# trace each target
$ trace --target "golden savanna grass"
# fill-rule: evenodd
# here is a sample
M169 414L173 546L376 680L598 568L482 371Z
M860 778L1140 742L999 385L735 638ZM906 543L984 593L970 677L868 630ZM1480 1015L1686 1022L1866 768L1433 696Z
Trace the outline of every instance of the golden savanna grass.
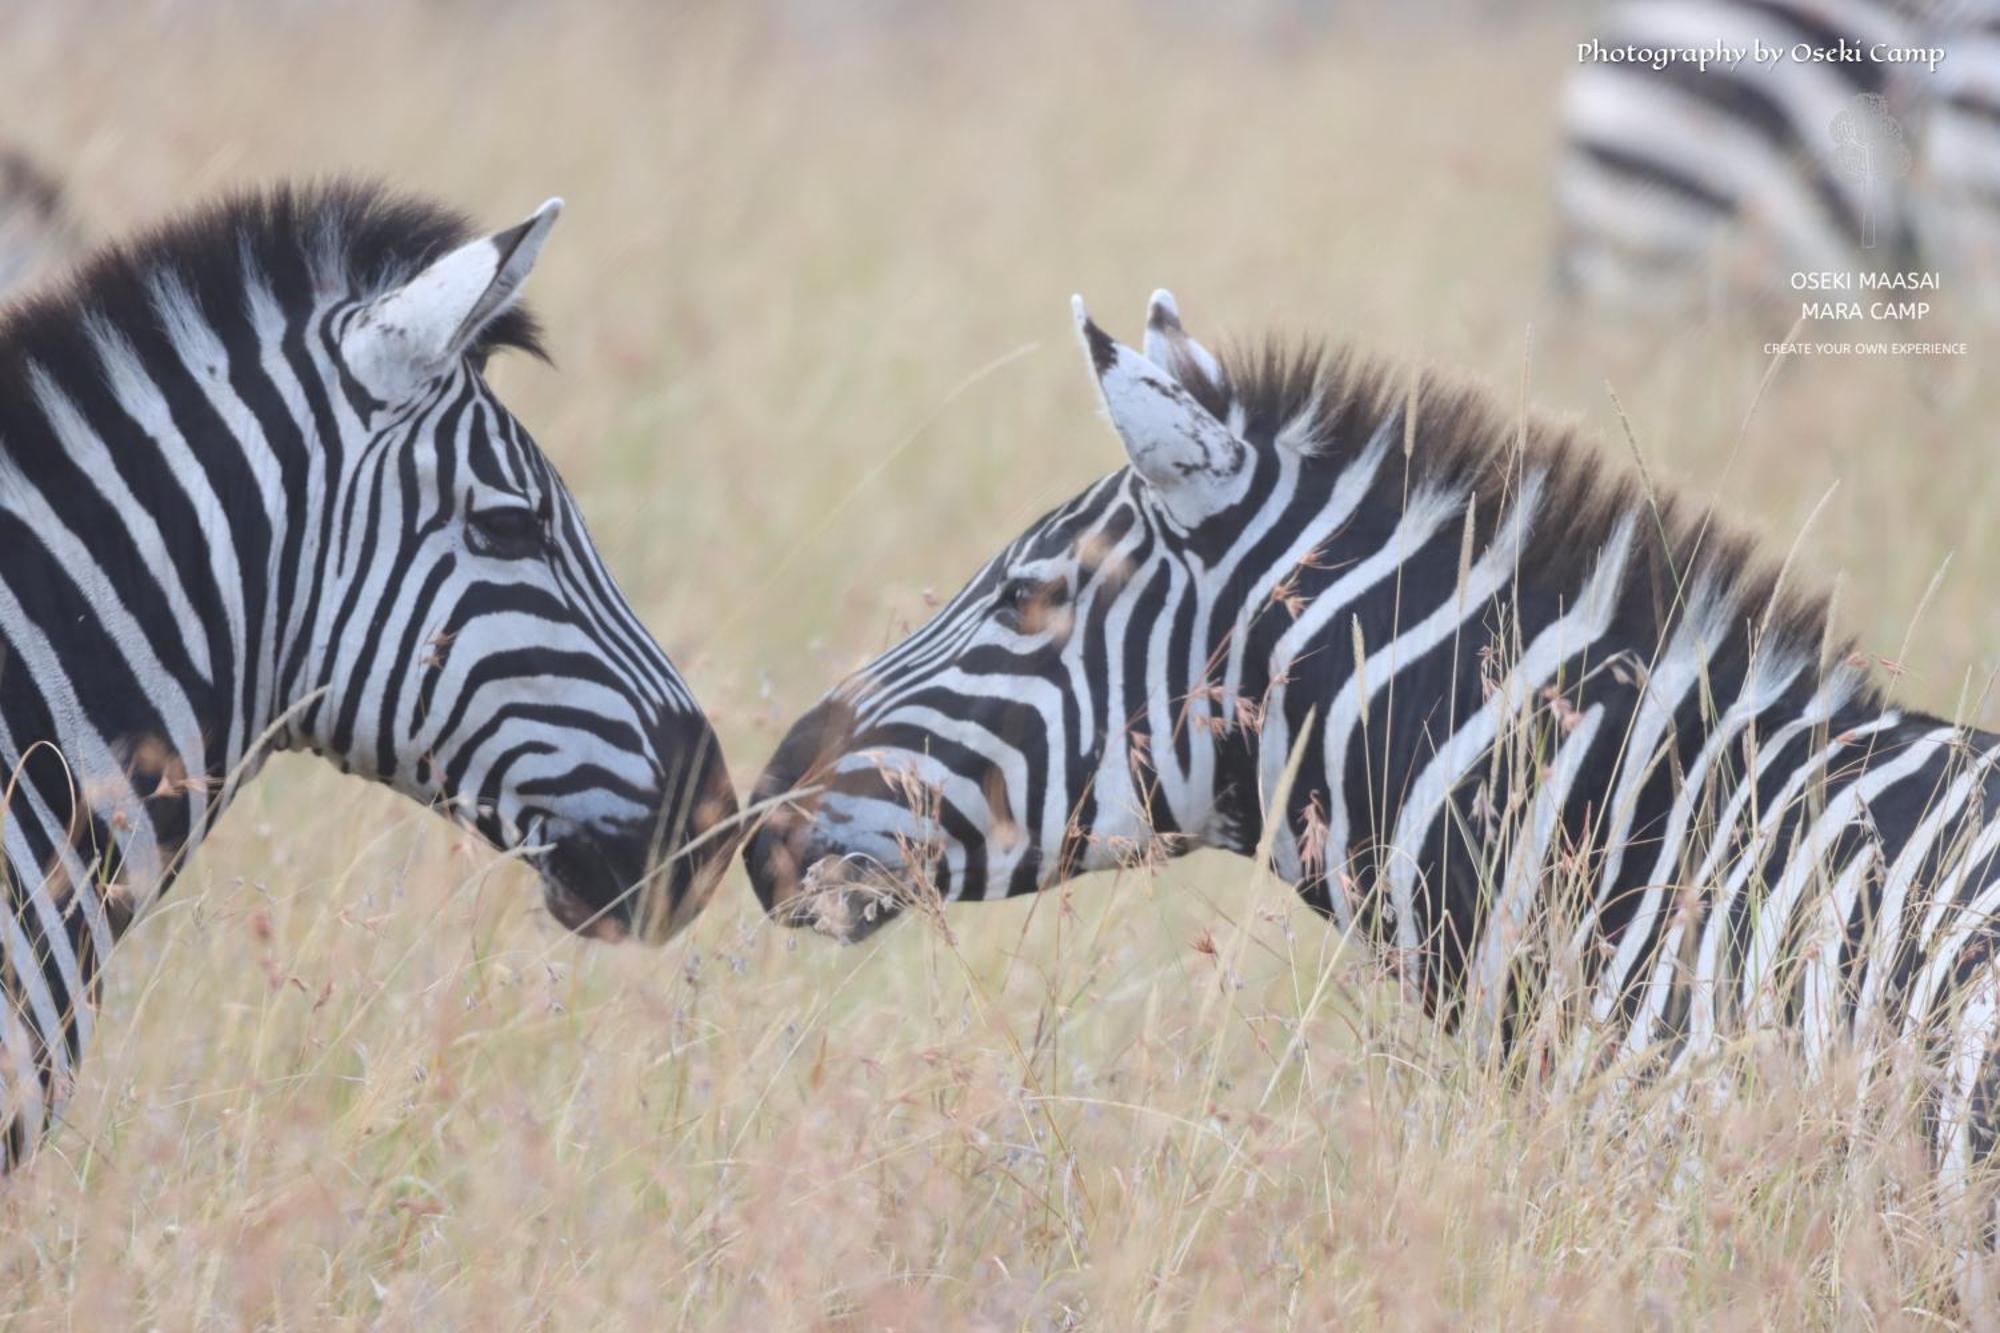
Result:
M305 760L281 759L251 788L161 908L121 947L78 1098L35 1168L1 1193L0 1312L20 1327L1072 1328L1892 1326L1948 1322L1950 1253L1932 1239L1916 1140L1852 1116L1842 1075L1802 1092L1784 1051L1742 1052L1743 1095L1659 1139L1431 1028L1362 953L1245 861L1206 857L891 929L853 950L765 926L739 871L689 933L658 952L574 942L547 920L531 878L417 809ZM718 722L740 786L817 692L910 626L1028 518L1120 461L1095 407L1064 302L1079 289L1108 329L1134 337L1148 290L1171 285L1199 337L1319 331L1475 374L1590 422L1616 466L1639 450L1655 483L1715 496L1783 553L1800 534L1792 578L1842 582L1840 617L1913 702L1992 721L1983 685L2000 640L1992 334L1970 327L1965 360L1856 359L1784 366L1759 397L1775 329L1735 319L1573 326L1545 294L1553 101L1580 21L1566 10L1488 23L1474 6L1318 27L1285 7L1206 15L1196 5L1022 6L979 12L773 2L762 6L173 5L8 10L0 20L0 127L64 169L79 215L111 234L233 184L356 171L443 197L499 227L554 192L571 204L531 286L560 368L507 363L497 381L574 486L613 569Z

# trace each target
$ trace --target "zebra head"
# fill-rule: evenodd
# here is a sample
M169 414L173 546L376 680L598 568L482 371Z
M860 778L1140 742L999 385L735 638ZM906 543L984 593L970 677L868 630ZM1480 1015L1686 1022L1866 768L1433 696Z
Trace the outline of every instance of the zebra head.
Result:
M912 899L972 899L1027 892L1195 840L1228 841L1233 817L1219 808L1214 777L1218 739L1175 716L1194 684L1186 660L1170 660L1166 636L1206 635L1181 617L1204 615L1219 550L1244 523L1255 452L1231 424L1225 375L1214 356L1184 333L1171 296L1162 290L1150 303L1144 355L1113 341L1074 303L1076 323L1110 421L1124 441L1130 464L1040 519L981 570L927 625L831 691L789 731L756 786L757 801L773 806L745 851L753 882L767 909L847 939L863 934ZM1180 751L1179 763L1155 762L1162 748Z
M360 293L324 312L322 345L333 366L330 408L338 421L316 576L301 586L311 630L288 669L289 697L307 700L286 738L441 809L500 849L518 849L539 865L550 910L573 931L660 942L698 913L728 863L736 803L713 730L680 676L616 588L556 470L483 378L486 354L509 343L536 351L534 329L514 301L561 208L554 199L517 227L462 245L382 290Z

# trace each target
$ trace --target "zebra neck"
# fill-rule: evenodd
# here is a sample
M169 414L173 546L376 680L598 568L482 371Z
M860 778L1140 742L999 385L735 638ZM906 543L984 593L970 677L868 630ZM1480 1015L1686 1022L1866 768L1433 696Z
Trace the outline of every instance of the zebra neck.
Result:
M0 630L10 662L0 674L0 761L19 776L4 846L15 880L106 886L114 924L156 899L261 757L256 744L277 717L276 666L300 572L316 563L297 521L324 469L311 414L331 410L323 376L269 293L252 290L238 306L199 306L173 284L162 281L155 324L91 328L88 356L30 358L22 394L0 395L0 550ZM238 310L251 327L220 331L208 321L212 309Z
M1273 667L1267 681L1242 681L1265 695L1254 747L1256 809L1284 815L1264 831L1275 869L1345 928L1359 924L1411 965L1429 1000L1457 995L1465 982L1503 991L1500 972L1558 884L1581 892L1585 933L1621 932L1650 885L1707 881L1689 840L1698 809L1721 809L1737 798L1742 820L1769 806L1741 776L1743 747L1828 732L1859 735L1894 723L1856 670L1819 671L1817 649L1775 634L1753 649L1749 632L1760 611L1699 577L1666 632L1618 610L1641 599L1628 575L1638 530L1625 521L1569 575L1517 582L1519 563L1506 521L1484 550L1462 545L1448 509L1416 498L1390 532L1364 533L1252 644Z
M1615 641L1614 622L1635 540L1635 521L1617 522L1577 583L1551 588L1523 581L1521 552L1540 501L1541 478L1532 474L1481 544L1475 543L1463 493L1419 488L1383 518L1351 496L1328 505L1338 534L1317 540L1280 585L1288 591L1255 621L1247 660L1270 664L1262 680L1246 672L1242 688L1264 690L1254 758L1259 810L1284 813L1267 832L1274 868L1346 928L1360 917L1409 954L1434 939L1465 885L1446 885L1440 830L1463 818L1462 805L1504 798L1496 771L1482 794L1475 789L1499 742L1522 722L1555 719L1562 730L1550 781L1564 791L1607 721L1605 710L1576 705L1564 692L1589 663L1640 647Z

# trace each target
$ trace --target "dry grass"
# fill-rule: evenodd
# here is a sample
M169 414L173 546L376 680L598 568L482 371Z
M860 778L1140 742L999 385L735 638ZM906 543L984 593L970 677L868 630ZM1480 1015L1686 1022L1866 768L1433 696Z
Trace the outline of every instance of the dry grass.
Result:
M955 911L953 939L909 923L849 952L763 927L739 875L690 935L658 953L577 944L546 921L528 877L390 798L294 760L275 764L120 957L81 1095L35 1171L5 1189L0 1315L25 1326L1323 1327L1338 1317L1393 1326L1931 1326L1949 1265L1909 1198L1924 1175L1908 1136L1862 1129L1756 1051L1743 1056L1759 1094L1702 1117L1679 1144L1642 1143L1430 1031L1334 932L1241 862L1204 858L1030 903ZM501 385L573 482L614 567L710 708L745 784L785 721L1043 507L1114 464L1063 308L1079 287L1111 328L1130 334L1151 286L1173 285L1196 331L1321 330L1477 371L1588 415L1615 445L1614 382L1656 478L1713 491L1782 546L1838 478L1796 566L1812 579L1846 568L1842 613L1869 651L1904 664L1903 693L1947 712L1978 696L1995 653L1996 490L1985 338L1944 378L1892 359L1788 368L1741 430L1777 329L1570 330L1542 300L1550 107L1571 34L1561 21L1460 31L1458 19L1312 34L1135 4L1082 17L1057 6L944 22L908 11L896 37L817 21L805 2L759 12L447 5L144 6L83 21L11 11L0 51L0 125L67 165L81 212L113 231L232 182L361 170L453 199L498 225L555 191L572 206L533 286L563 368L505 367ZM1953 569L1913 631L1910 614L1947 551Z

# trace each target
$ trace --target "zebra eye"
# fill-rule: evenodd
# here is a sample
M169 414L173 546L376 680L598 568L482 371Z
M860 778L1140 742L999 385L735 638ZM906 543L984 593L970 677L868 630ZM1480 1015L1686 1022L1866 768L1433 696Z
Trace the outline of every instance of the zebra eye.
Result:
M545 525L539 513L529 507L508 505L471 510L468 515L469 544L477 554L506 558L523 558L540 553L545 546Z
M1002 587L998 595L997 608L1002 617L1023 632L1039 632L1044 626L1038 623L1044 614L1062 605L1067 599L1067 586L1061 579L1043 580L1028 578L1010 578Z

